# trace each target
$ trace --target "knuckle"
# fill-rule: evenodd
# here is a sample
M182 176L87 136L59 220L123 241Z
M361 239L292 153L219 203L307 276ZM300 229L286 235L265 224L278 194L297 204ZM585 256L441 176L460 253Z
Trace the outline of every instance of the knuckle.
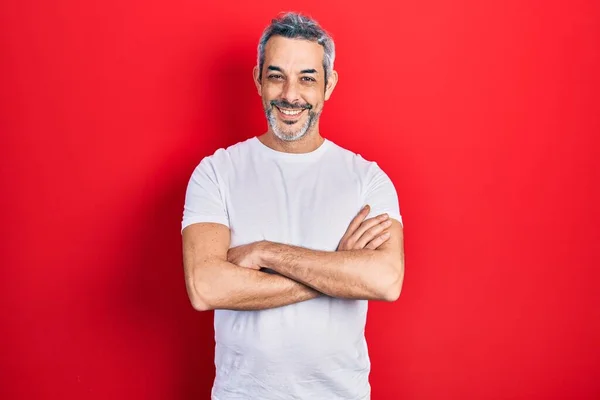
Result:
M374 228L369 229L367 233L371 236L373 237L377 235L381 230L382 229L378 226L372 227Z
M378 224L374 225L374 226L369 229L374 232L378 232L383 229L383 225L381 224Z

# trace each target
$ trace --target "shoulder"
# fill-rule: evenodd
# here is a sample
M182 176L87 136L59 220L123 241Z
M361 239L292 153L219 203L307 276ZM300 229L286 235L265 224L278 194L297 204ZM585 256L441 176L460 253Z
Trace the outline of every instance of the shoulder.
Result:
M195 171L202 171L209 172L216 175L220 174L224 174L232 167L245 159L252 150L252 145L253 137L226 147L222 147L214 150L214 152L203 157L196 166Z
M344 147L330 140L333 153L348 167L361 178L364 180L370 180L380 175L385 175L385 173L378 163L374 160L366 158L360 153L349 148Z
M397 209L397 194L394 182L379 164L376 160L370 159L365 157L359 153L338 145L334 143L332 146L337 154L343 159L347 166L346 170L354 174L360 185L364 198L371 202L379 204L387 204L387 211L392 213L400 219Z
M233 159L234 160L238 158L243 157L250 153L253 147L252 143L255 138L251 138L235 143L226 147L222 147L217 149L212 153L204 157L201 161L207 162L216 163L216 164L226 162Z

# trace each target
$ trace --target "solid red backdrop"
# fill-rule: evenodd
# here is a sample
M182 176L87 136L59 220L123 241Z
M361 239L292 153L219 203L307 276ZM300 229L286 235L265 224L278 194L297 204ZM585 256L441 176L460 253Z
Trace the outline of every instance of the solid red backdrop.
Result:
M373 399L600 399L600 319L598 287L599 170L597 162L600 127L600 13L598 1L454 1L338 3L309 0L299 8L317 18L336 38L340 82L322 117L322 135L381 164L396 184L406 228L406 281L400 300L392 304L371 303L367 330L373 365ZM0 14L0 197L2 292L0 395L3 399L208 399L214 373L212 314L194 312L186 296L182 272L180 224L186 182L200 159L219 148L264 132L267 126L251 79L257 41L262 29L283 6L275 3L169 1L47 1L3 2Z

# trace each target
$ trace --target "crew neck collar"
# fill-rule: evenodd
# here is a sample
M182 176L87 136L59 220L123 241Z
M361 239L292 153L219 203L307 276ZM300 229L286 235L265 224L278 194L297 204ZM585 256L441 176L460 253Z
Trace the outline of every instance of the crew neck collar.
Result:
M264 144L256 136L251 138L251 140L261 153L269 157L288 160L299 161L308 161L316 159L322 155L331 145L331 142L327 139L325 137L323 143L319 147L312 151L304 153L292 153L276 150L269 147Z

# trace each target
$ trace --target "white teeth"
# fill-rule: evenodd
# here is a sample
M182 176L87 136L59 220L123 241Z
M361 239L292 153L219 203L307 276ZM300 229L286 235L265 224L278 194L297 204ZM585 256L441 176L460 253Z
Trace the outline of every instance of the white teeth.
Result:
M295 115L299 114L302 110L297 110L293 111L285 110L280 109L280 110L283 114L292 116Z

